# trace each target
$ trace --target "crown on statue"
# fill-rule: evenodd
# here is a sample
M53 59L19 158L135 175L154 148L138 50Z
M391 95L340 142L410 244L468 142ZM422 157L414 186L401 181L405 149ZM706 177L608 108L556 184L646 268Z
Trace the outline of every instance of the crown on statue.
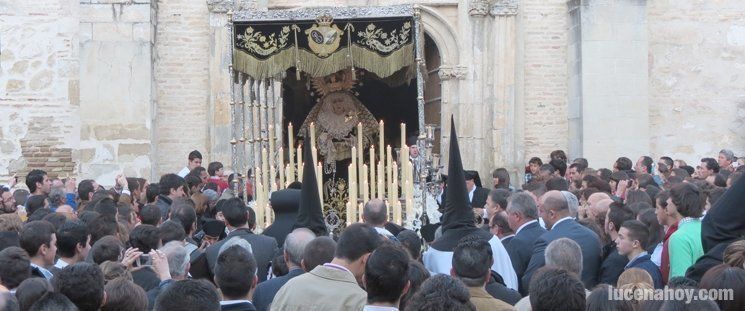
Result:
M323 77L317 77L312 79L311 83L317 94L323 97L331 93L339 91L351 91L355 87L356 81L350 67Z
M331 25L333 21L333 17L327 13L325 13L317 18L316 21L317 22L319 26L327 26Z

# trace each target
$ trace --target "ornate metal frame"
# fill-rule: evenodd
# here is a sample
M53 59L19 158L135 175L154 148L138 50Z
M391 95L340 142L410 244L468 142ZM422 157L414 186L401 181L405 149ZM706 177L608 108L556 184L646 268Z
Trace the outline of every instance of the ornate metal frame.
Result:
M251 156L245 154L239 155L239 151L236 147L236 138L242 143L246 140L244 130L240 127L245 125L243 115L239 116L236 110L244 101L241 95L237 95L236 87L241 85L232 82L242 74L234 69L232 62L234 27L234 22L285 20L313 20L324 14L330 15L336 19L348 19L414 16L414 28L417 92L418 118L418 127L421 134L425 129L424 106L424 73L426 69L423 52L424 46L424 33L422 27L420 7L416 4L410 5L401 5L374 7L319 7L292 9L268 10L243 9L243 6L234 3L234 10L228 11L227 33L230 37L228 41L230 45L228 49L231 61L228 70L231 78L231 101L232 145L231 158L234 171L240 171L239 167L245 164L245 159L238 159L242 157ZM415 198L421 200L418 205L425 206L425 195ZM419 156L419 166L425 165ZM253 175L245 177L251 179ZM249 143L252 141L249 136ZM251 107L249 102L249 112Z

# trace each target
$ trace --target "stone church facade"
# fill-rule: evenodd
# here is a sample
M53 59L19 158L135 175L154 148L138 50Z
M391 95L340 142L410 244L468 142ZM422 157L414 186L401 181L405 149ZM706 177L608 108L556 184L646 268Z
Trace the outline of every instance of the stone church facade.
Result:
M745 2L736 0L714 1L682 0L346 0L303 2L283 0L0 0L0 177L41 167L55 176L79 176L110 185L117 173L151 178L183 168L189 151L199 149L208 161L231 162L229 95L227 13L234 9L286 9L311 4L315 6L379 6L416 3L420 8L423 29L428 38L425 110L429 123L442 123L445 134L451 113L456 119L465 166L486 174L495 167L506 167L519 172L531 156L546 158L551 150L566 149L570 158L587 157L593 167L609 167L618 155L628 157L669 155L695 164L703 156L715 156L719 149L731 148L740 156L745 150L745 21Z

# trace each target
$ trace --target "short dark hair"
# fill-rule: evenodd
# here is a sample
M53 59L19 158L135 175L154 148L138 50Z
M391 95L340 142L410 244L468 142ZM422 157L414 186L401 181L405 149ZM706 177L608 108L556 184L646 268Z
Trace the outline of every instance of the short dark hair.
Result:
M649 186L655 186L657 185L655 181L653 176L650 174L637 174L636 179L639 188L646 188Z
M509 226L508 220L506 215L502 213L496 213L492 218L490 221L490 225L499 227L502 232L505 233L514 233L514 232Z
M382 225L386 223L388 210L385 202L381 200L373 199L367 202L364 206L363 211L363 215L365 222L374 225Z
M620 229L622 224L628 220L634 219L633 211L630 210L627 205L619 202L614 202L610 204L608 214L608 223L613 223L615 231L617 231Z
M462 281L445 274L438 274L429 278L423 282L420 288L407 302L406 310L424 311L455 310L476 310L475 306L471 303L469 291Z
M111 261L118 262L123 248L121 241L114 236L104 236L93 244L89 253L91 258L95 264L100 264L106 261Z
M229 299L234 299L243 297L247 295L253 286L253 281L256 276L257 268L257 264L253 254L237 244L228 248L219 254L215 268L215 279L216 283L225 297Z
M702 214L705 202L705 197L699 188L699 187L692 183L681 183L673 186L670 190L670 198L679 213L684 217L700 218Z
M50 213L46 215L41 219L48 222L52 224L56 231L58 229L69 220L67 218L65 215L58 213Z
M663 156L659 159L667 165L669 169L673 169L672 168L674 165L674 161L671 157L667 156Z
M199 187L199 186L202 182L201 178L198 175L190 173L191 174L188 174L184 177L185 183L190 192L192 188ZM195 171L202 167L199 167L194 169Z
M570 165L569 164L569 168L575 168L578 173L582 173L587 167L586 165L582 163L575 162Z
M138 225L130 232L129 239L130 246L131 246L146 254L150 252L151 250L159 248L160 238L158 228L154 226L150 225Z
M160 187L159 183L151 183L146 186L145 191L147 203L153 203L156 201L157 197L160 193Z
M396 237L403 247L405 247L412 259L416 260L420 259L422 246L422 241L419 235L415 232L411 230L405 229L400 232Z
M408 310L407 306L408 303L421 286L430 276L429 271L425 268L423 264L418 261L414 260L409 260L409 267L407 277L408 282L409 280L409 289L406 295L402 297L399 306L401 310Z
M566 162L568 158L564 150L555 150L550 153L550 157L553 161L553 159L558 159L563 161Z
M54 279L56 291L66 296L82 311L92 311L99 310L102 305L104 297L104 279L103 274L98 265L86 262L78 262L78 263L65 267Z
M320 265L331 262L333 259L337 244L334 240L326 236L321 236L315 238L308 243L304 249L302 262L305 270L308 272Z
M578 279L576 275L566 270L550 266L546 266L539 269L531 279L529 289L530 302L533 310L585 310L586 298L585 288L582 282Z
M197 219L196 211L192 205L181 202L174 202L170 208L170 219L178 221L183 227L184 231L186 235L191 235L193 226L196 223Z
M64 311L78 311L79 309L68 297L60 293L53 292L49 292L40 297L41 298L27 309L29 311L45 311L49 310Z
M148 304L148 299L144 289L127 279L119 277L106 283L105 287L105 291L107 295L107 302L101 310L104 311L124 311L147 310Z
M31 271L30 260L27 252L19 247L11 246L0 251L0 283L8 289L16 288L22 282L31 276Z
M41 220L43 221L33 221L25 224L19 235L19 245L28 253L30 257L36 256L40 247L44 245L49 247L52 239L52 234L55 234L55 229L51 223Z
M730 289L734 292L730 300L725 300L721 297L715 301L721 310L745 310L745 271L740 267L731 267L726 264L720 264L708 270L703 276L699 284L699 288L704 289Z
M36 192L37 188L36 183L43 183L43 177L48 174L45 171L37 169L33 169L27 174L25 182L30 192L32 193Z
M237 198L232 198L226 200L222 206L221 209L222 212L227 224L233 227L239 227L248 224L248 208L241 199Z
M565 176L567 165L565 160L554 158L548 163L552 166L557 170L558 170L561 177Z
M499 182L495 187L501 188L508 189L510 185L510 176L508 171L504 168L496 168L492 173L492 178L496 178L500 181Z
M45 205L45 201L47 197L44 195L33 195L29 196L26 202L26 211L28 216L32 215L38 210L42 209Z
M542 164L539 168L539 172L545 171L549 173L550 174L554 174L556 170L556 169L553 165L549 164Z
M585 158L579 157L581 158L575 158L573 162L574 163L580 164L584 167L583 170L589 167L589 164L587 159Z
M651 157L647 156L642 156L642 164L646 169L646 173L650 174L653 173L653 167L654 161Z
M171 219L163 223L158 229L161 242L161 245L165 245L167 243L171 241L176 241L183 242L186 237L186 234L181 223L175 220Z
M169 195L172 189L177 189L184 186L185 182L184 178L181 177L175 174L170 173L168 174L162 175L159 181L159 189L161 195Z
M378 247L381 241L381 237L373 227L369 225L360 223L356 223L349 226L342 232L337 244L335 255L335 257L349 260L350 261L355 261L364 255L373 251Z
M189 161L193 161L195 159L203 159L202 155L198 150L194 150L189 153L188 158Z
M646 250L648 246L649 238L649 230L645 224L637 220L634 219L623 222L620 228L626 228L629 232L628 239L632 241L634 240L638 240L642 249Z
M223 164L220 162L210 162L207 169L209 175L211 176L215 176L216 172L223 168Z
M86 226L76 221L69 221L62 225L56 232L58 253L62 257L69 258L75 256L78 245L86 246L88 242L89 234Z
M140 210L139 214L139 218L142 224L146 224L156 226L158 225L162 218L161 212L159 208L155 205L151 204L145 204Z
M714 173L719 173L720 169L720 167L717 160L713 158L702 158L701 161L701 163L705 163L708 170L713 170Z
M569 187L569 185L566 179L559 177L553 177L546 181L546 185L547 191L557 190L560 191L568 191Z
M117 206L114 200L108 197L105 197L94 204L93 210L97 212L103 216L107 216L113 218L117 215L117 210L118 212Z
M213 285L207 281L201 280L186 279L186 280L177 281L163 291L157 298L153 310L158 311L178 310L185 311L220 311L220 300L218 293Z
M453 251L452 264L453 269L458 278L462 280L468 287L479 287L484 285L490 274L490 268L493 263L493 252L490 245L486 240L482 239L475 235L470 235L461 239Z
M90 222L86 224L88 230L91 235L91 243L94 243L105 236L112 235L116 235L118 231L118 226L115 218L99 215Z
M498 205L503 209L506 210L508 202L507 200L508 198L511 194L508 190L501 188L499 189L494 189L489 192L487 200L488 199L489 199L494 203Z
M541 159L538 157L531 157L528 163L531 164L537 164L539 167L544 164L543 163Z
M19 304L20 310L27 310L38 301L46 294L55 291L52 285L46 278L35 277L24 280L17 288L15 294Z
M92 193L97 189L94 189L93 184L94 181L90 179L86 179L81 181L78 185L78 195L81 200L89 201L91 198Z
M408 274L408 267L409 257L405 251L401 248L393 245L385 245L374 250L366 262L364 273L368 304L383 302L392 303L399 301L402 295L408 281L404 276Z
M615 162L615 167L620 171L627 171L632 170L633 166L632 162L629 158L625 157L619 157Z

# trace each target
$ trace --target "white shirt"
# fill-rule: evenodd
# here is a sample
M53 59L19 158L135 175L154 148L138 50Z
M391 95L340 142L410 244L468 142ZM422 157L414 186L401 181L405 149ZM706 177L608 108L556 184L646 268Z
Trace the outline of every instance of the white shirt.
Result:
M183 178L190 173L190 171L188 167L184 167L182 170L177 173L177 175Z
M70 264L61 259L63 258L59 258L56 262L54 266L59 269L63 269L68 266Z
M504 241L504 240L515 236L515 234L511 234L506 236L505 236L501 238L500 237L500 241Z
M559 220L551 226L553 227L551 228L554 228L560 223L564 221L568 221L566 220L572 221L574 218L570 216L566 216L568 217L565 217Z
M220 301L220 304L221 306L230 305L241 303L252 303L251 301L247 300L226 300L224 301Z
M628 268L630 264L631 264L636 260L641 257L648 254L646 251L642 251L641 253L636 256L636 257L631 260L626 264L625 268Z
M530 221L529 221L520 226L515 232L515 235L519 234L519 233L522 229L528 225L532 224L533 223L537 222L537 220L532 220Z
M50 271L43 267L37 265L33 263L30 263L31 267L36 268L38 268L40 272L41 272L45 279L50 280L53 278L53 274Z
M373 306L370 305L366 305L363 307L363 311L397 311L400 309L393 307Z
M476 187L474 185L474 188L470 191L469 192L469 203L472 202L473 196L475 192Z

